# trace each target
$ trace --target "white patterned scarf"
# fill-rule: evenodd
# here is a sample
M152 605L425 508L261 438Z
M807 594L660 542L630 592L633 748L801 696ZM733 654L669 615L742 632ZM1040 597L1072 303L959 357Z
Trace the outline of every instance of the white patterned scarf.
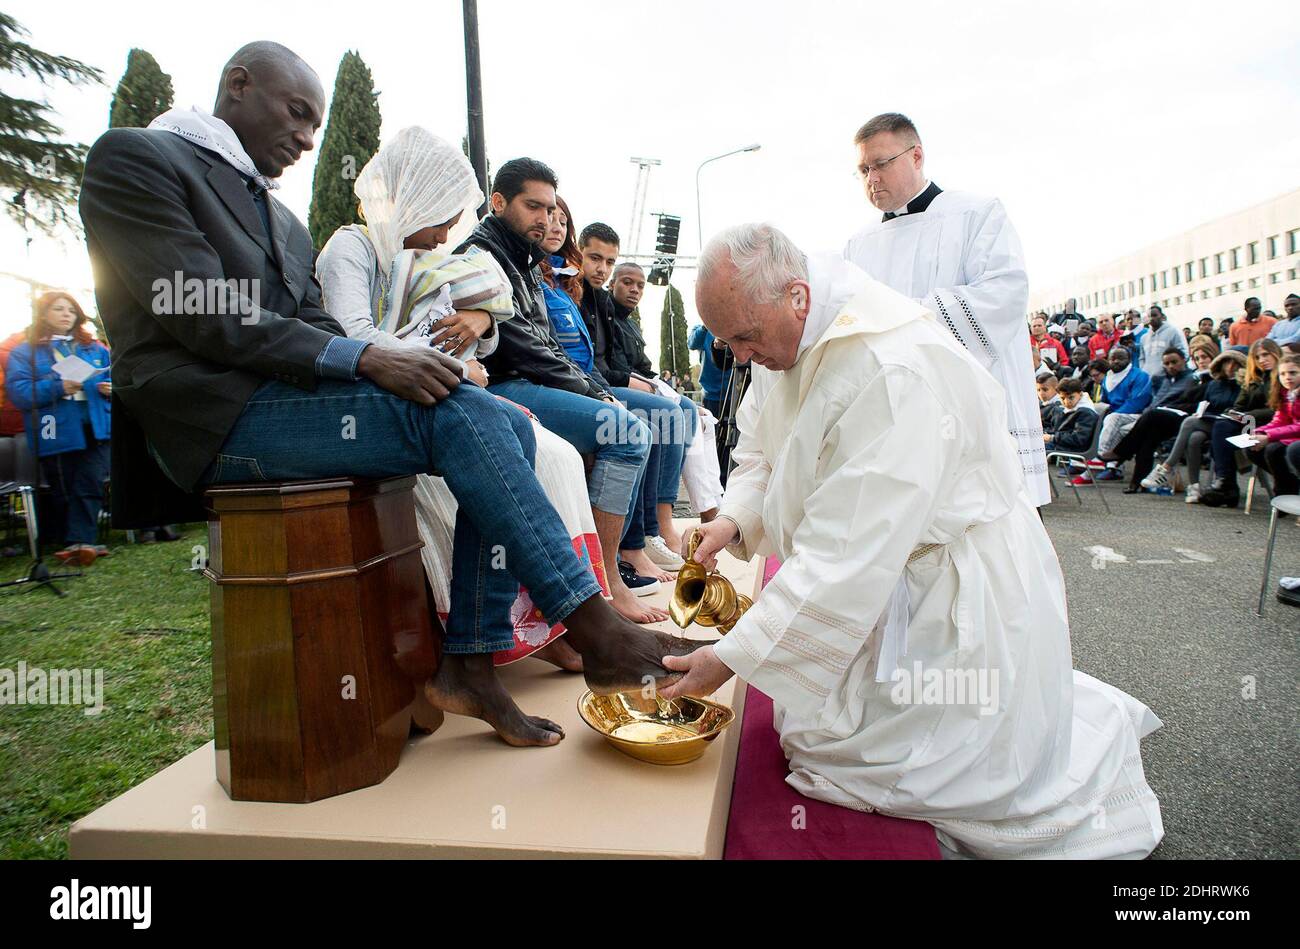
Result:
M166 130L216 154L242 174L252 179L262 188L272 190L280 187L279 182L268 178L259 171L245 150L236 133L226 122L196 107L187 110L175 108L168 110L153 120L147 128Z

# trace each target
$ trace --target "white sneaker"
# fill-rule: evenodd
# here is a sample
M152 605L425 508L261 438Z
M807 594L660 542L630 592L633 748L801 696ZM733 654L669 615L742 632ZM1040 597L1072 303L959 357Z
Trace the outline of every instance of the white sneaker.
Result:
M1190 504L1199 502L1201 492L1199 484L1189 484L1186 490L1185 502Z
M1148 476L1141 481L1141 487L1151 490L1155 490L1159 488L1171 487L1170 478L1170 470L1165 464L1157 464Z
M664 570L672 572L680 570L684 564L684 560L669 548L662 538L656 535L646 535L645 540L645 551L652 563Z

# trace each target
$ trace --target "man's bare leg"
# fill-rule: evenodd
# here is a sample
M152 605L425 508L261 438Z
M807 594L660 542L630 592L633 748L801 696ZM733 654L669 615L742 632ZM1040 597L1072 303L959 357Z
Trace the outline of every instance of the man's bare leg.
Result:
M425 696L432 705L447 712L478 718L492 726L503 740L514 746L547 746L556 744L564 738L563 728L546 718L524 715L496 676L492 653L477 654L444 654L434 675L425 685Z
M680 551L682 544L682 536L675 526L673 519L673 505L668 503L657 503L656 510L660 536L671 551Z
M622 559L632 565L639 575L653 578L663 582L672 582L677 577L674 573L664 570L653 563L643 549L634 550L630 549L625 549L620 552Z
M618 568L619 545L624 529L625 518L593 507L592 511L602 548L602 556L614 608L619 614L635 623L654 623L669 619L666 611L643 605L622 581ZM580 653L581 648L571 642Z
M646 630L627 620L600 596L588 599L564 619L570 644L582 655L586 682L593 691L602 694L623 691L639 691L651 682L660 689L680 677L664 669L660 662L665 655L685 655L708 643L679 638L652 630Z
M600 594L591 597L563 619L568 631L564 640L582 657L584 675L589 688L600 694L624 691L641 691L652 683L657 688L665 687L681 677L663 668L661 661L665 655L685 655L707 643L676 638L659 632L644 629L622 616ZM425 696L436 709L481 719L491 725L502 739L514 746L553 746L565 736L561 726L543 717L525 715L514 702L497 677L491 653L481 654L444 654L436 674L425 684Z
M532 653L533 657L549 662L566 671L579 672L583 671L582 656L561 636L545 646Z

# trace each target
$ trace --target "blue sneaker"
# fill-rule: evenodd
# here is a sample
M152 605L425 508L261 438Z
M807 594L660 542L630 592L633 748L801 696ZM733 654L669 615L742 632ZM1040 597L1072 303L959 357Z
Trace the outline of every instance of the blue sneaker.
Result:
M625 585L637 596L643 596L650 595L658 591L661 583L656 579L639 575L631 564L620 559L618 563L620 575Z

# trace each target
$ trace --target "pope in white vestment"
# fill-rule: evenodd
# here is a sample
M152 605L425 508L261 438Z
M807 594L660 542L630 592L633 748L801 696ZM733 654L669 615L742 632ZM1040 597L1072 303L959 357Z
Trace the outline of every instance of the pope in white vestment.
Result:
M782 568L730 634L712 647L664 664L688 675L663 695L715 688L733 672L774 698L779 739L791 765L788 782L804 795L848 807L929 821L950 854L979 857L1141 858L1151 852L1163 835L1159 804L1144 778L1138 741L1161 723L1140 701L1072 668L1063 579L1053 547L1027 495L1006 420L1006 398L997 382L930 312L832 255L806 259L810 294L794 364L779 372L757 347L752 383L738 412L739 442L719 517L701 531L743 559L775 552ZM708 249L701 258L700 313L712 332L742 351L763 337L720 325L706 295L709 280L745 287L738 270L711 278Z
M1000 201L968 193L943 191L932 183L918 197L924 206L921 211L902 212L868 225L848 241L843 256L880 282L928 308L1005 390L1010 431L1013 435L1030 500L1038 506L1051 502L1039 407L1034 382L1032 359L1026 338L1028 287L1021 245Z

